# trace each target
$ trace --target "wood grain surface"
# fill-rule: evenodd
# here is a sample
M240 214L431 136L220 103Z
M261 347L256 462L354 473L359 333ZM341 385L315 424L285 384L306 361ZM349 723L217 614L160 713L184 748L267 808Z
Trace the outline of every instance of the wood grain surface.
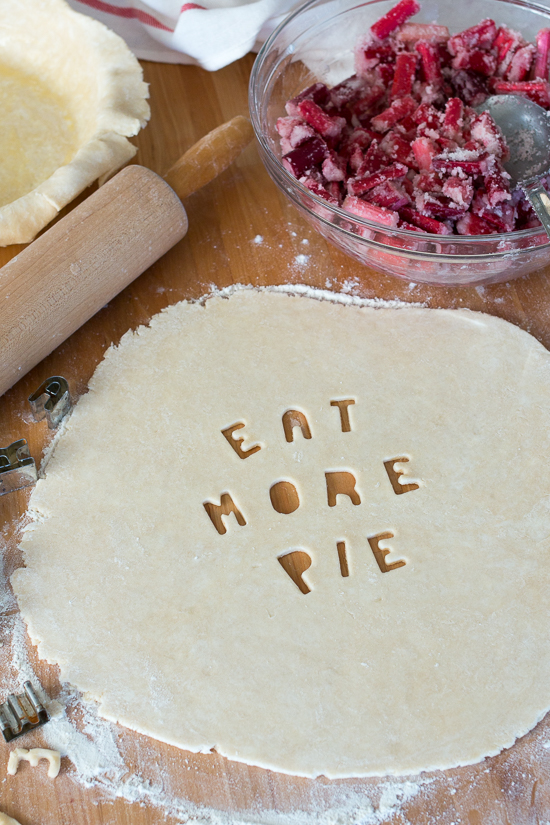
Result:
M15 777L5 776L10 745L0 744L0 810L18 819L21 825L151 825L190 822L331 823L341 825L407 825L546 825L550 820L550 723L544 718L537 728L504 753L475 766L403 779L305 780L229 762L215 753L192 755L115 726L103 726L113 733L108 747L120 753L120 763L111 757L93 776L65 757L58 778L48 780L44 763L35 769L25 762ZM45 422L34 423L26 400L45 378L57 374L68 378L74 398L86 392L89 379L108 346L167 306L181 299L199 297L214 285L300 283L334 290L351 289L360 296L420 302L432 307L465 307L498 315L530 332L550 348L550 269L503 285L454 289L418 285L373 273L331 247L302 220L269 179L252 144L230 169L184 202L189 220L189 232L172 250L0 398L0 447L25 437L38 463L52 435ZM150 125L137 137L137 162L162 174L202 135L235 115L247 113L247 83L254 56L249 56L213 74L194 67L143 63L150 86L152 113ZM56 669L39 662L29 645L27 660L14 661L10 644L21 628L15 604L6 597L0 621L0 701L33 669L51 698L68 699L58 683ZM16 542L30 494L24 490L0 497L0 534L5 576L22 563ZM67 713L83 731L82 752L84 759L86 742L98 745L86 704L70 700ZM39 747L45 742L44 729L26 734L14 743L22 747ZM17 255L20 246L0 250L0 265ZM289 707L289 714L299 714L299 707Z

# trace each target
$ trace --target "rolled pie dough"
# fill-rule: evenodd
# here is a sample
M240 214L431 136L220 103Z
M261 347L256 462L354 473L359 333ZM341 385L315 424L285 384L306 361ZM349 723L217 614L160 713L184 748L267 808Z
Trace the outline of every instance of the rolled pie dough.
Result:
M550 706L550 356L534 338L500 319L468 311L355 307L278 293L242 290L229 297L172 306L109 351L76 408L30 501L31 522L23 540L26 565L12 579L29 631L44 658L59 665L63 677L98 699L102 716L193 752L214 749L232 759L298 775L338 777L409 773L473 763L504 748L535 725Z

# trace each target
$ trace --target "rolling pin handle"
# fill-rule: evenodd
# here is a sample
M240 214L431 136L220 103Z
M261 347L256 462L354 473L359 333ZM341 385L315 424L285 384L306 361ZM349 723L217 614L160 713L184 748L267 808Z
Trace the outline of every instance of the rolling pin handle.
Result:
M255 136L250 120L242 116L238 116L216 128L202 138L187 151L164 175L164 179L182 200L200 189L228 168Z

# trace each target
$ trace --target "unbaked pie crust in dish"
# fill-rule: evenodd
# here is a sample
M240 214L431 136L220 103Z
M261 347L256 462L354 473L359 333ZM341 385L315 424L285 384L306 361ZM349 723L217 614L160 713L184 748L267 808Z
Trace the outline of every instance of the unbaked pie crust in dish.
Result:
M75 12L62 0L0 0L0 111L0 245L29 242L68 203L94 181L119 168L132 158L137 149L126 138L136 135L149 119L148 91L138 62L121 38L96 21Z

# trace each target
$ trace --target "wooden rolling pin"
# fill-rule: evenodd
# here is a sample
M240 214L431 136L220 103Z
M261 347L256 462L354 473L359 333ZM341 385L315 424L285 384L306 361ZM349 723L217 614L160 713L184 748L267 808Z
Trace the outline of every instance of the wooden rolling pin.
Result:
M144 167L133 165L125 168L29 246L0 270L0 395L44 358L131 282L164 254L186 234L189 222L181 200L206 184L228 167L253 137L252 125L245 117L237 117L208 134L196 144L169 170L164 179Z

